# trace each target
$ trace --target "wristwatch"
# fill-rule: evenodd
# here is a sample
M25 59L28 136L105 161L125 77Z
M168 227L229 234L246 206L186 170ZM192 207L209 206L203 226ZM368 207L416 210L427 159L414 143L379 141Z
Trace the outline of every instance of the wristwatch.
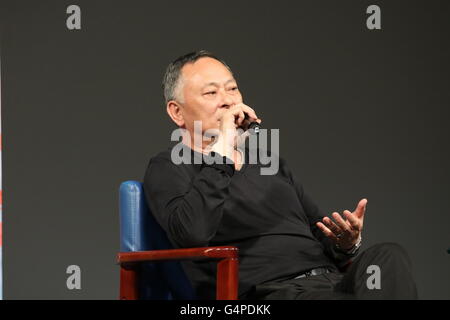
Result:
M346 254L351 255L355 254L360 247L362 243L362 239L361 235L360 235L356 244L351 248L347 250L341 249L337 243L336 245L337 249L342 252Z

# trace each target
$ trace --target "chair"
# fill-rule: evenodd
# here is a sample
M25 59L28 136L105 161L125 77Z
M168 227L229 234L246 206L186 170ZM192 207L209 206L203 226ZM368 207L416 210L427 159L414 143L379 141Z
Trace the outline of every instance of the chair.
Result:
M191 300L197 298L188 278L184 272L179 260L209 258L217 258L216 300L236 300L238 295L238 251L236 247L226 246L174 249L163 230L151 213L147 205L141 181L125 181L120 186L119 194L120 212L120 251L117 256L117 261L120 266L120 299L127 300L145 299L158 300L169 300L176 299Z

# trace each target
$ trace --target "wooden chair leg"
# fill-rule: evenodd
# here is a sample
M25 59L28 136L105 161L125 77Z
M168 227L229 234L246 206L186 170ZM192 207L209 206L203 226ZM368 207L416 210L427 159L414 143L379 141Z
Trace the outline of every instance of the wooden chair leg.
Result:
M224 259L219 262L218 261L217 270L216 299L219 300L237 300L238 296L238 259L234 258L227 258L229 259Z
M138 300L137 274L136 269L132 268L128 268L121 266L120 271L120 300Z

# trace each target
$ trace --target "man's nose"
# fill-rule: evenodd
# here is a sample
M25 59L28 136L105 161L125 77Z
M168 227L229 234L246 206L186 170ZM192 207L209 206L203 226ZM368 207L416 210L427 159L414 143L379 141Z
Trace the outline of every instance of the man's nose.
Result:
M229 108L230 107L234 105L235 103L233 96L225 91L221 93L221 104L220 102L221 107Z

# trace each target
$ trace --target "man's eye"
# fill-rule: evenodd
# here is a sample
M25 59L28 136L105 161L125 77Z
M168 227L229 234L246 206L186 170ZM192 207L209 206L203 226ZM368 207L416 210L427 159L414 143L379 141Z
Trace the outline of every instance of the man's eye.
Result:
M230 89L234 91L238 90L238 87L233 87Z
M213 95L217 92L213 91L209 91L211 92L206 92L207 95Z

